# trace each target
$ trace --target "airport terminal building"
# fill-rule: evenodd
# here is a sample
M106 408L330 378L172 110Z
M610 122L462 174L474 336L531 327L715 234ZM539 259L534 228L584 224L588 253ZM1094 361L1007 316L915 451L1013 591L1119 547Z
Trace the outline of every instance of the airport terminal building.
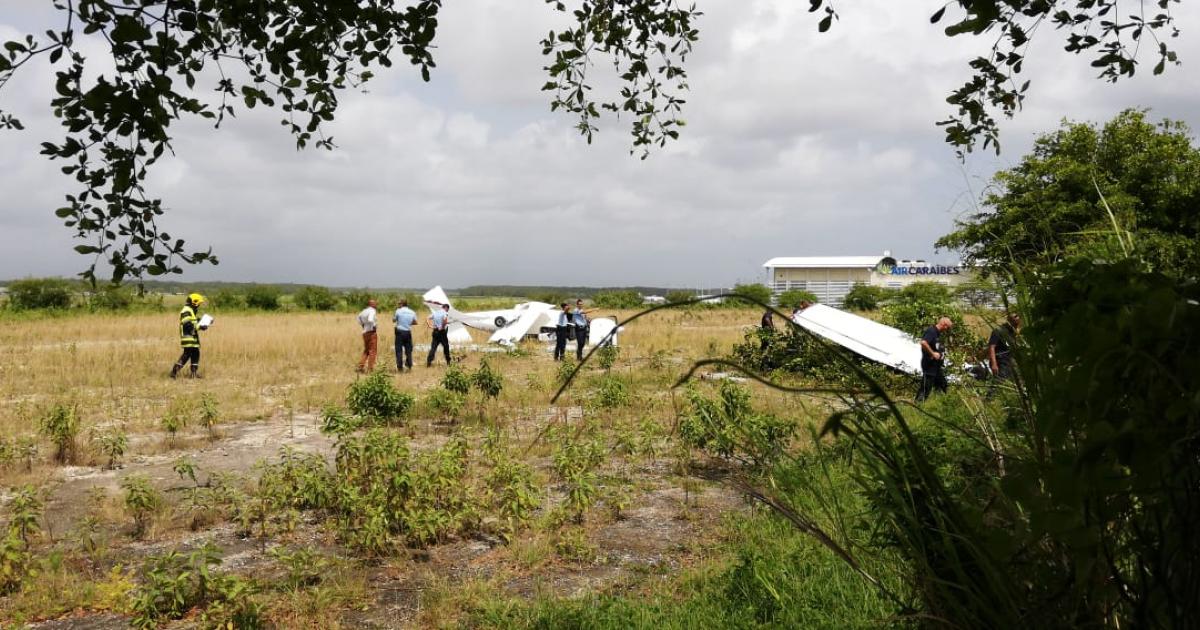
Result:
M922 260L896 259L886 250L882 255L863 256L779 257L766 261L763 266L767 273L767 286L771 287L775 296L792 289L806 290L816 295L821 303L833 306L841 306L844 296L857 283L898 289L915 282L934 282L949 285L957 285L971 281L974 276L972 270L958 263L951 264L933 263Z

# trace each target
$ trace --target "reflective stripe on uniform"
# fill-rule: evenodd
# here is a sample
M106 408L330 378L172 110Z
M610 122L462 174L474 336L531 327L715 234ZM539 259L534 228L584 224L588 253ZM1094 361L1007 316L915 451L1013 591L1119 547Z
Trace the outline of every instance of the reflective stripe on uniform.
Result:
M198 348L200 345L197 327L197 318L193 307L185 305L181 310L180 315L180 333L181 347L187 348L192 347ZM185 333L185 325L189 323L192 325L192 334Z

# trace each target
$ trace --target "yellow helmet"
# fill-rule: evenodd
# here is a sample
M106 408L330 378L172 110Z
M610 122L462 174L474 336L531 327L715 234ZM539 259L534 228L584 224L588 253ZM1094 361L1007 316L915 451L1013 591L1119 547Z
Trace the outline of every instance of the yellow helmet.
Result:
M197 293L193 293L188 296L188 300L194 305L197 306L205 302L205 298L201 294Z

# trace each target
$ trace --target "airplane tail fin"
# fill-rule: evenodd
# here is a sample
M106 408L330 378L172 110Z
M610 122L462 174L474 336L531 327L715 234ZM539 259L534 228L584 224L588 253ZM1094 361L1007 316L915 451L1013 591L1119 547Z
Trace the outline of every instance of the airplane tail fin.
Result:
M462 314L451 304L450 299L440 285L434 287L423 294L422 299L426 306L432 309L435 305L439 308L443 305L450 305L450 311L451 316L456 317Z

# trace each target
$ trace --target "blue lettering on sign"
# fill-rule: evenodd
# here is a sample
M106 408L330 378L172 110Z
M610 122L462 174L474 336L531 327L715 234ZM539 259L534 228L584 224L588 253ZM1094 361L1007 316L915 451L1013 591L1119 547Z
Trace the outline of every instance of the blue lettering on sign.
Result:
M936 265L934 266L895 266L890 269L891 275L957 275L961 273L961 269L956 266L948 266Z

